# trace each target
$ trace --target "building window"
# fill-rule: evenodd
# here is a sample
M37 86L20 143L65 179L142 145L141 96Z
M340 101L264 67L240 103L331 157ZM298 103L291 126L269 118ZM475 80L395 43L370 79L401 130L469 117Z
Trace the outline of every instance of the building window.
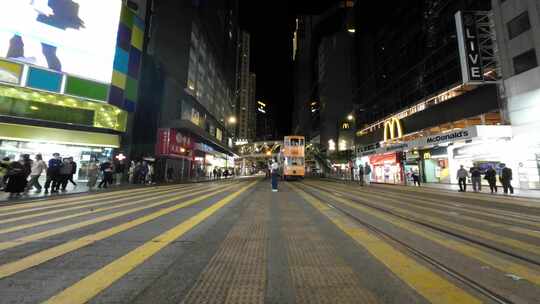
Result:
M518 36L531 28L528 12L526 11L507 23L507 26L510 40Z
M535 49L532 49L524 53L513 58L514 67L515 71L515 74L519 74L529 70L538 66L538 64Z

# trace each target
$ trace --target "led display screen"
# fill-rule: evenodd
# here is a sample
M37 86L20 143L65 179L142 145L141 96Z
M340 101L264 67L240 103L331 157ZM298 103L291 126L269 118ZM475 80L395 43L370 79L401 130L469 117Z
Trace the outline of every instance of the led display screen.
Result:
M121 7L121 0L0 0L0 57L22 62L106 83L111 82L116 43Z

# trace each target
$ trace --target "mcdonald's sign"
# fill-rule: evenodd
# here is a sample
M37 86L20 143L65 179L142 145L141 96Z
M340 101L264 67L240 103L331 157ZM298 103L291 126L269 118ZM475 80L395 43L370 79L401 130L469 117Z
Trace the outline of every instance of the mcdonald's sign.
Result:
M400 120L394 117L385 122L384 125L384 141L394 140L403 137L403 129Z

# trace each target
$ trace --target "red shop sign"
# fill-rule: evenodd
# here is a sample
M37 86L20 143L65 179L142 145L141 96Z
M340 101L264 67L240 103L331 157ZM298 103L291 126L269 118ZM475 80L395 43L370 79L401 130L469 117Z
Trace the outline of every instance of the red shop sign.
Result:
M369 156L370 161L371 165L379 165L390 164L394 164L398 163L398 154L396 153L390 153L392 154L375 155Z
M158 141L156 149L156 153L158 156L169 155L185 155L186 150L192 150L194 146L194 141L192 137L188 135L182 133L175 129L158 129Z

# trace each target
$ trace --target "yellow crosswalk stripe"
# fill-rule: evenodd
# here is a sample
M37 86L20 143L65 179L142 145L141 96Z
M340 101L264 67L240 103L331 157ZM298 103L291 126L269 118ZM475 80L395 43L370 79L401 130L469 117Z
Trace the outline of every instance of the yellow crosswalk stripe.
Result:
M83 197L73 197L62 202L57 202L53 200L49 202L41 202L26 203L22 206L17 205L13 206L6 212L0 213L0 217L11 216L13 215L26 213L70 206L81 204L97 200L109 199L118 198L127 198L131 197L135 195L157 192L166 191L175 188L171 187L157 187L159 188L153 187L155 188L149 188L141 189L145 191L124 192L117 194L119 193L111 193L108 195L99 196L95 194L89 194Z
M422 265L358 225L353 225L342 216L338 214L332 209L314 197L299 189L295 186L290 185L302 198L308 202L328 218L341 230L353 239L360 246L366 249L373 256L382 263L393 273L408 285L429 301L433 303L446 304L453 304L458 303L462 304L483 303L479 299L475 298L464 290L456 286L446 279Z
M536 271L532 268L510 261L499 256L480 249L474 246L439 235L421 226L381 212L357 204L345 199L334 197L316 189L311 187L309 188L344 205L379 219L431 241L450 250L457 252L472 259L479 261L484 264L492 267L504 273L511 273L523 278L536 285L540 285L540 272Z
M209 190L203 190L184 195L177 196L170 199L147 205L106 215L77 223L34 234L17 239L3 242L0 242L0 251L23 245L28 243L77 229L83 228L92 225L110 220L140 211L160 206L177 200L186 197L206 192ZM154 196L140 201L141 202L145 202L155 200ZM233 186L229 186L228 188Z
M198 187L188 189L184 188L180 190L168 191L162 194L160 193L154 193L141 195L137 196L137 200L125 203L112 205L112 206L93 209L95 207L102 205L109 205L117 201L112 201L104 203L90 205L82 207L76 209L86 209L92 207L92 209L86 211L59 217L25 224L3 229L0 229L0 234L12 233L18 231L43 225L50 224L74 218L98 213L102 212L131 206L136 205L142 202L138 200L151 196L157 199L166 196L174 195L180 193L186 194L204 187L200 186ZM67 210L62 210L60 211L64 212Z
M540 200L535 198L516 197L516 196L509 197L505 197L490 195L486 193L460 193L455 191L443 189L437 189L425 187L419 188L395 185L385 185L379 184L375 186L378 188L394 190L398 189L402 191L420 193L427 193L446 196L451 197L472 199L490 202L494 202L507 203L527 207L540 208Z
M0 220L0 224L6 224L20 221L50 215L72 211L101 206L132 199L135 198L144 198L150 196L155 196L161 193L167 193L171 190L161 190L149 192L139 193L135 196L126 196L112 200L102 201L97 202L93 203L76 202L68 204L62 206L58 206L52 207L54 210L42 212L39 212L21 216L7 218L9 219ZM73 205L75 207L69 207Z
M85 303L120 279L164 248L176 240L211 216L238 197L244 192L258 182L253 182L233 193L194 216L137 248L76 283L48 300L44 303L54 304L58 304L62 303L71 304Z
M362 195L371 195L379 197L386 197L409 201L415 203L415 205L420 204L427 206L431 206L435 208L440 208L442 206L447 209L465 212L472 214L509 221L516 223L526 224L540 228L540 224L534 221L540 220L540 217L536 216L516 214L517 213L497 209L493 207L484 206L484 207L467 204L466 207L459 207L448 204L452 201L446 201L438 199L423 197L419 195L402 193L396 194L391 193L388 191L374 190L373 187L366 187L361 189L357 189L343 185L332 185L332 188L337 188L345 191L352 192ZM325 186L329 186L328 183L308 183L308 184L322 187ZM521 218L516 218L517 215Z
M461 224L457 224L440 218L435 218L423 216L419 216L417 213L396 207L390 207L392 211L408 217L415 220L452 229L455 231L459 231L470 235L478 237L497 243L507 245L507 246L526 251L535 254L540 255L540 246L539 246L503 236L502 235L480 230L475 228L465 226ZM357 199L366 200L361 197Z
M506 230L536 238L540 238L540 233L536 231L529 229L517 227L511 224L503 223L498 223L487 220L474 217L463 214L460 214L458 219L465 220L494 228L504 229ZM361 193L344 189L340 191L349 191L356 194L361 194L360 199L373 198L371 199L383 200L393 206L396 205L410 205L410 203L406 203L403 198L399 199L392 196L386 198L383 194ZM440 210L441 205L430 203L422 202L422 199L418 198L413 206L413 209L417 209L433 213L444 216L451 216L450 211L446 211ZM485 213L477 212L476 214L482 215L489 217L517 222L507 217L492 215ZM461 212L475 212L473 211L469 211L464 208L455 209L450 206L443 206L446 208L453 210L458 210ZM397 207L390 207L391 210L396 210L400 212L407 212L407 214L411 214L411 212ZM533 226L540 227L538 223L517 220ZM316 186L330 191L330 188L320 185ZM419 205L424 204L434 207L424 207ZM332 191L336 191L334 188ZM343 196L341 194L337 196Z
M172 206L119 225L78 239L73 240L31 255L13 262L5 264L0 266L0 279L4 278L19 272L41 264L99 241L128 230L176 211L190 206L224 192L236 186L234 184L209 192L206 190L206 194L177 205ZM163 204L175 201L186 196L179 196L159 202Z

